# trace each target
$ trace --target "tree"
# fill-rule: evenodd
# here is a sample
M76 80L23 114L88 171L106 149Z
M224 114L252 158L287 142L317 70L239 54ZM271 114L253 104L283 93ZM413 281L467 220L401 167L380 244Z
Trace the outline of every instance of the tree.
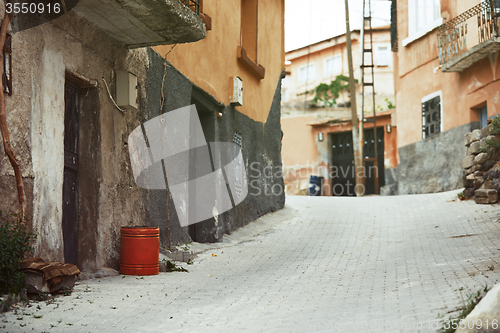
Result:
M26 215L26 208L24 198L24 193L22 177L19 163L15 156L10 144L10 139L9 132L6 120L5 97L2 78L3 76L3 52L9 23L13 13L7 13L1 25L0 32L0 130L2 134L3 143L5 152L14 170L16 180L17 184L18 198L21 210L22 216Z

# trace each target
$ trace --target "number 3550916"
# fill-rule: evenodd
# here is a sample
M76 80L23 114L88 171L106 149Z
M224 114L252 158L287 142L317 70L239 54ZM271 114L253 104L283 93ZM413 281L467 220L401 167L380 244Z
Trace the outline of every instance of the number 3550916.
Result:
M20 14L18 13L26 14L30 13L31 14L41 14L45 13L50 14L54 13L56 14L60 13L61 9L60 3L56 3L52 4L50 3L46 4L42 3L6 3L6 12L9 14L13 13L14 14Z

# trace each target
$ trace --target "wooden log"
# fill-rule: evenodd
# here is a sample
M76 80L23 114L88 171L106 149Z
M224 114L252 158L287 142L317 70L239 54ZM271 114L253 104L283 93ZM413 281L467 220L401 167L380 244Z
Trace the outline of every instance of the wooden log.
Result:
M2 23L0 30L0 131L2 134L3 143L5 152L14 170L17 186L18 198L23 220L26 213L26 207L24 199L24 190L21 170L20 169L20 165L11 147L10 141L10 137L6 119L5 97L3 83L3 51L6 38L7 30L12 14L6 14L6 16Z

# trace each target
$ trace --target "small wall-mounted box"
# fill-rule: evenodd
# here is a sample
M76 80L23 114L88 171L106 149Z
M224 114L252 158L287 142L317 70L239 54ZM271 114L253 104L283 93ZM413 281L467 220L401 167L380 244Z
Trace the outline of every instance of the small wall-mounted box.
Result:
M242 106L243 104L243 91L242 82L241 78L235 76L232 80L233 86L233 91L231 99L231 104L237 105L238 106Z
M137 85L137 77L133 74L129 72L125 71L116 71L116 98L118 106L125 108L132 108L137 109L138 107L137 98L138 94Z

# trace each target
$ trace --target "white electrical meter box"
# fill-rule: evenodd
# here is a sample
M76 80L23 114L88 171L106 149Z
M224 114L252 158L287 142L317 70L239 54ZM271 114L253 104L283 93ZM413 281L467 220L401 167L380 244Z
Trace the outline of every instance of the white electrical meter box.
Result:
M242 106L243 104L243 91L242 82L241 78L237 77L233 77L233 92L231 100L231 104L237 105L238 106Z
M116 71L116 98L118 106L128 109L132 108L136 109L138 108L137 97L138 93L137 86L137 77L133 74L129 72L125 71Z

